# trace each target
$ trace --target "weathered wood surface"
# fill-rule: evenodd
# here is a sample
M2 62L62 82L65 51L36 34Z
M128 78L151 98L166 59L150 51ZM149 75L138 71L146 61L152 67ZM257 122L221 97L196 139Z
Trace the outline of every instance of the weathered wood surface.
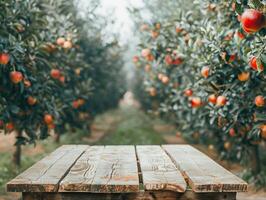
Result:
M56 150L52 153L32 166L30 168L19 175L14 179L7 184L7 191L10 192L54 192L58 190L58 184L74 163L80 156L89 146L83 145L64 145Z
M189 185L194 192L240 192L247 191L247 183L242 180L228 171L201 152L189 145L162 145L163 149L166 151L173 161L183 174L184 177L186 178Z
M134 146L95 146L88 149L81 157L72 168L66 177L61 181L59 192L68 191L83 192L108 193L139 192L139 183L137 163L136 157L135 150Z
M98 166L101 160L101 156L103 151L104 151L104 146L92 146L86 150L82 156L81 156L70 170L69 172L61 182L59 187L59 191L61 192L66 191L91 191L91 186Z
M106 194L86 193L70 193L72 192L66 193L23 193L23 200L236 200L236 193L195 193L189 190L184 193L179 193L171 191L150 191L135 193Z
M168 190L178 192L185 192L187 185L182 175L165 152L163 150L160 146L156 145L152 145L148 146L137 146L136 149L142 176L143 180L144 190Z
M188 145L140 146L135 147L126 145L122 146L98 146L76 145L66 145L61 147L37 163L8 183L7 188L7 192L22 192L25 200L39 199L44 200L56 199L54 200L113 199L164 199L168 200L177 199L210 199L214 200L229 199L235 199L236 192L247 191L247 184L242 180L231 173L216 163L207 156L194 148ZM186 184L188 184L193 191L188 190ZM142 191L142 183L144 187Z

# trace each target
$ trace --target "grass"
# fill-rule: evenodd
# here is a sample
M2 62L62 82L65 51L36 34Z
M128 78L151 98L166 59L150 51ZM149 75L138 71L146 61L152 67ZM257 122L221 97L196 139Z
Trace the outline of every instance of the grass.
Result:
M48 138L47 140L39 142L42 144L43 149L35 154L32 155L22 154L21 163L21 167L18 167L14 165L11 161L12 156L12 152L1 152L0 161L0 196L5 194L6 193L5 188L6 183L20 173L48 154L55 150L57 147L63 144L78 144L83 142L81 142L81 138L85 135L81 132L78 132L74 134L67 134L62 136L61 139L61 143L59 144L55 143L52 139L53 138ZM23 152L28 151L28 152L36 150L33 145L31 145L23 147Z
M154 121L144 113L137 109L135 109L131 107L122 107L117 114L123 117L121 121L117 126L115 130L110 134L106 134L108 135L96 144L103 145L120 145L124 144L125 145L150 144L163 144L164 142L162 136L153 130Z
M1 153L0 162L0 195L4 194L5 192L5 185L9 180L13 178L18 174L23 171L30 166L39 159L44 155L40 154L33 157L29 156L23 156L21 166L20 168L17 167L10 162L12 155L9 151L8 153Z

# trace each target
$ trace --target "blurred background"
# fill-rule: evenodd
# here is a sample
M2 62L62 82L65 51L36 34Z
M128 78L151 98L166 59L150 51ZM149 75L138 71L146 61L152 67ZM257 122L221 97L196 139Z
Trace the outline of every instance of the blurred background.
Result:
M265 199L266 173L266 108L265 104L266 86L265 66L266 62L266 18L265 10L266 2L262 0L170 0L166 1L154 0L33 0L23 1L4 0L0 2L0 114L0 200L11 200L19 198L19 194L6 194L4 184L21 172L63 144L115 144L191 144L237 175L249 182L251 190L246 194L241 194L237 199ZM255 16L248 25L249 16Z

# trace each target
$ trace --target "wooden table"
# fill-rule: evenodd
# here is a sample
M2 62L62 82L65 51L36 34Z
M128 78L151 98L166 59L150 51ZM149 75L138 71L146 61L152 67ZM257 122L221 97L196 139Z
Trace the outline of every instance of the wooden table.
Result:
M231 173L202 153L189 145L119 146L98 146L76 145L64 145L25 171L7 184L7 192L21 192L24 200L100 200L109 199L122 200L127 199L150 200L155 199L170 200L179 199L186 200L190 199L215 200L231 200L236 199L236 192L247 192L247 183Z

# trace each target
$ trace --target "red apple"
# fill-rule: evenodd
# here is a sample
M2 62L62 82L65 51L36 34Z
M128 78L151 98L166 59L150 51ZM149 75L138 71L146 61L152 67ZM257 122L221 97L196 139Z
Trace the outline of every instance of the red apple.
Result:
M241 20L243 29L248 33L253 33L258 31L265 26L265 18L262 12L259 11L254 9L248 9L244 11L244 12L241 16Z
M48 125L53 123L53 116L49 114L45 114L44 117L44 122Z
M63 45L63 48L67 49L71 49L73 46L72 42L70 41L65 41Z
M229 62L230 63L234 61L236 58L236 54L232 54L234 55L230 55L228 63Z
M177 26L175 30L176 30L176 33L179 33L183 31L184 29L178 26Z
M0 53L0 64L5 65L7 65L9 62L10 58L9 54L5 53Z
M228 99L224 96L218 96L217 98L216 105L219 106L224 106L226 104L227 100Z
M154 60L154 56L151 54L149 54L146 58L147 61L153 61Z
M50 73L51 77L55 79L59 79L61 75L61 74L60 70L56 69L52 69Z
M7 122L9 123L6 123L5 127L7 131L13 131L15 127L13 123L11 122Z
M59 77L59 81L62 83L65 83L65 75L64 77L63 75Z
M172 65L173 64L173 60L171 56L172 55L166 55L165 58L165 63L168 65Z
M217 100L217 98L215 94L213 94L208 97L208 101L213 104L216 104Z
M37 100L37 99L31 96L30 95L27 99L27 103L32 106L36 104Z
M151 54L151 50L147 48L145 50L144 48L141 52L142 57L146 57L150 55Z
M61 37L59 37L56 42L58 44L56 45L63 46L65 42L65 38Z
M262 64L258 66L257 59L254 55L250 60L249 63L250 67L256 71L258 71L259 68L261 72L262 71L264 70L264 67L262 63L260 63Z
M23 79L23 74L20 72L16 71L12 71L11 73L10 71L10 78L13 83L16 84L20 83Z
M31 86L31 82L29 80L25 79L24 79L23 83L24 81L24 85L27 89L28 88Z
M205 78L207 78L209 75L210 70L209 67L203 67L201 70L201 75Z
M168 84L169 82L169 77L167 76L163 76L161 80L163 84Z
M257 107L263 107L265 105L265 101L263 96L261 95L258 96L257 95L254 102Z
M188 89L184 91L184 95L188 97L193 95L193 91L190 89Z
M177 58L175 59L174 59L172 63L174 65L178 65L183 63L181 62L183 62L181 58Z
M72 106L75 110L76 109L79 107L79 102L76 100L72 102Z
M232 137L234 137L236 135L234 127L233 129L232 127L229 131L229 135Z
M190 102L191 103L191 107L196 108L200 107L202 104L201 98L199 97L193 97Z

